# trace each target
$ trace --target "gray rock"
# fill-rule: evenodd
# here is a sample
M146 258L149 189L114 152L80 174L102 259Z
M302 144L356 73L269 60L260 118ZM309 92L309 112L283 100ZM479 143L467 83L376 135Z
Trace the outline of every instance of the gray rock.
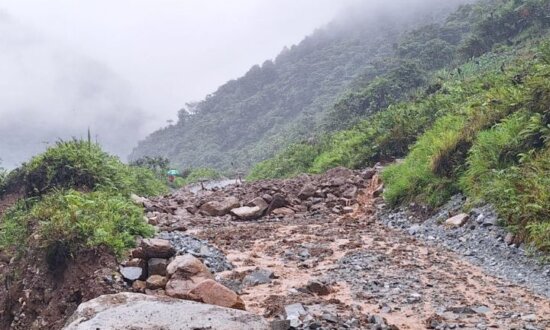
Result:
M257 285L270 283L275 276L273 272L271 270L265 269L259 269L261 270L254 271L246 276L243 280L243 285L248 286L255 286Z
M259 207L262 213L266 211L268 209L269 205L263 198L259 197L257 197L247 204L247 206L254 207Z
M227 197L220 201L210 201L204 204L200 207L200 211L204 214L211 216L222 216L228 214L232 209L240 207L240 201L235 197L231 196Z
M166 268L169 262L165 259L159 258L150 258L148 262L148 274L149 276L156 275L165 276L166 274Z
M286 320L289 320L291 324L291 327L298 327L302 324L301 317L302 317L308 314L307 313L302 304L298 303L294 304L285 306L285 310Z
M322 319L331 323L338 323L338 318L334 315L330 313L323 313L322 318L324 318Z
M147 276L143 268L139 267L124 267L120 266L120 272L124 279L131 281L142 280L146 278Z
M169 258L175 255L175 250L172 246L170 242L167 240L152 238L154 239L145 239L141 241L140 247L144 254L146 258Z
M215 329L240 330L244 329L259 330L267 330L271 328L266 320L259 316L242 311L164 297L158 297L132 293L120 293L118 294L101 296L80 305L68 321L63 329L68 330L122 329L164 329L168 330Z
M316 192L316 187L309 183L306 183L302 188L297 197L303 200L304 200L314 196Z
M276 320L271 322L271 330L287 330L291 328L291 322L288 320Z
M469 217L467 214L463 213L461 213L446 220L445 223L447 226L452 227L460 227L462 226L468 221Z
M312 280L313 281L308 282L306 289L311 292L321 296L330 294L331 290L328 286L321 282Z
M256 206L252 207L248 206L244 206L244 207L237 208L230 210L231 214L242 220L253 220L259 218L263 215L263 211L260 207Z

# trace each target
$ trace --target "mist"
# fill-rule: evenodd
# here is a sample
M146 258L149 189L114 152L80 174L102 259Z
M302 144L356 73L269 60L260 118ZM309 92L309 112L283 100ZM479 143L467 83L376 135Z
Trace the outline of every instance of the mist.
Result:
M429 6L453 4L460 1L416 0L372 1L362 0L287 0L193 1L159 0L82 1L60 0L53 2L34 0L0 2L0 81L2 88L0 95L0 156L3 166L13 167L60 139L85 137L89 127L93 137L109 151L125 158L137 141L177 116L177 112L187 102L200 100L228 80L241 76L253 65L275 57L283 47L297 43L314 30L339 17L340 23L365 19L365 13L378 13L382 7L409 17Z

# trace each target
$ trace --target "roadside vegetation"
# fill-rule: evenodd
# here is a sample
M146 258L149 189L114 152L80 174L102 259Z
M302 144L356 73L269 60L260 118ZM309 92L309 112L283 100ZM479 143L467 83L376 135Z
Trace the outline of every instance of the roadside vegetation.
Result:
M137 235L145 237L153 235L153 228L145 222L142 208L135 205L130 198L131 193L145 196L158 195L168 191L166 185L156 177L155 173L146 168L124 165L119 159L104 152L98 145L86 141L75 140L60 142L7 175L1 186L0 198L8 194L16 194L22 197L17 204L5 211L0 222L0 250L23 253L29 246L43 248L48 255L67 257L81 250L103 246L119 256L134 245L134 238Z
M471 28L461 30L460 41L448 49L450 56L439 58L436 52L427 52L422 62L443 61L433 67L419 66L428 73L425 83L403 88L406 101L394 96L382 103L383 108L372 108L373 95L382 95L371 86L348 95L333 108L340 121L367 116L350 128L333 132L289 147L278 155L259 164L251 170L249 180L292 176L302 172L319 173L336 166L359 168L403 158L402 162L388 167L382 175L386 185L385 200L393 206L411 202L423 203L435 208L448 200L455 193L465 193L469 198L471 205L486 202L493 204L509 229L541 250L550 251L550 149L550 40L548 36L550 3L542 0L487 2L461 7L444 25L421 28L398 46L403 60L407 54L420 55L408 50L427 51L449 27L449 20L473 22ZM391 79L399 86L399 75ZM391 95L385 87L383 95Z

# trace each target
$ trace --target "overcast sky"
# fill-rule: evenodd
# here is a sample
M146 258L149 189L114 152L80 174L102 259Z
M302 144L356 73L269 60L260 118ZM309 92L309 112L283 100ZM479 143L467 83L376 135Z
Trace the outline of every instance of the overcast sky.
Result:
M106 66L129 85L134 92L135 104L144 110L144 115L150 115L145 131L153 130L170 118L175 118L177 110L189 101L200 100L228 80L242 75L253 65L275 56L284 46L296 43L316 28L327 23L340 11L355 0L136 0L0 0L0 7L21 25L29 28L49 40L57 42Z

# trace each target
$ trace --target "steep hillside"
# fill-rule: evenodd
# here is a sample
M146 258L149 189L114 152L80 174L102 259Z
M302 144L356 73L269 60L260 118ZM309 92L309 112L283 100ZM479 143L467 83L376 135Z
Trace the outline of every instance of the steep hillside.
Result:
M283 51L273 61L269 60L260 65L253 66L243 77L226 83L200 103L191 105L180 111L177 124L159 130L140 143L131 155L132 159L148 156L164 156L183 167L197 167L206 166L226 170L245 169L275 153L290 142L317 136L316 131L344 127L350 123L345 121L338 125L328 125L324 117L339 95L347 91L375 83L372 88L378 91L389 83L393 83L392 78L401 79L390 94L380 96L376 106L382 106L387 98L401 96L402 91L423 83L421 71L425 68L414 61L403 61L417 58L415 45L401 44L399 49L397 43L403 33L422 22L443 22L450 8L460 1L450 1L427 8L420 6L414 11L409 12L392 8L379 9L363 8L351 18L337 20L324 28L317 31L297 45ZM447 35L432 49L451 47L461 39L460 35L468 28L467 20L463 20L448 28ZM388 75L388 81L374 78ZM432 63L436 68L441 63ZM398 52L405 55L396 56Z
M313 143L294 144L275 157L256 166L250 175L250 179L291 176L303 172L321 172L339 165L357 168L405 157L404 162L392 166L384 172L385 198L392 205L414 202L436 207L447 201L451 195L462 192L469 197L472 204L488 202L495 206L507 226L522 239L530 241L541 250L550 250L550 200L548 195L550 123L548 109L550 90L550 40L548 35L550 26L550 2L546 0L484 2L469 9L477 19L470 32L454 51L452 58L462 58L464 63L454 70L442 69L431 76L425 88L410 92L410 100L403 102L389 102L390 106L369 117L368 107L370 94L368 88L344 98L333 111L335 116L356 119L366 114L367 118L349 129L332 133ZM434 53L433 60L441 58Z

